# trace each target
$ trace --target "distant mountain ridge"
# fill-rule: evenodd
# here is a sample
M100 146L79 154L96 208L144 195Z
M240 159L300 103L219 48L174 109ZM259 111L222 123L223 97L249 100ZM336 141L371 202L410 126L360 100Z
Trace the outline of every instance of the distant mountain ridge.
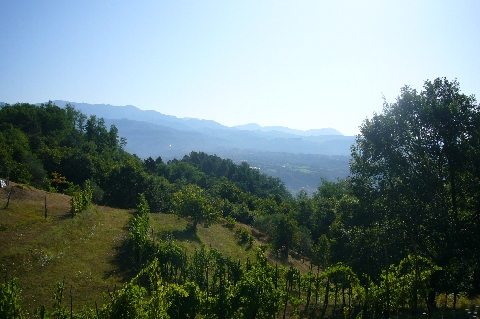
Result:
M183 118L179 118L171 115L167 115L153 110L143 110L133 105L119 106L115 106L108 104L94 104L71 102L60 100L54 100L53 103L58 106L64 107L68 104L70 104L83 113L89 115L94 115L108 119L124 119L147 122L183 130L207 128L228 128L214 121L210 120Z
M61 107L70 104L82 113L104 118L108 126L113 124L119 129L119 135L127 139L126 150L143 158L160 156L165 160L182 157L192 151L200 151L231 159L237 162L245 161L271 175L282 179L290 190L294 192L302 188L312 191L319 185L322 178L329 180L346 177L348 173L348 163L351 146L354 142L354 136L345 136L333 128L302 131L280 126L261 126L257 124L250 124L233 127L228 127L214 121L189 118L180 118L150 110L142 110L132 105L122 106L115 106L107 104L90 104L56 100L52 102Z
M299 130L281 126L262 126L255 123L250 123L248 124L235 126L233 127L241 130L258 131L263 131L270 132L274 131L303 136L312 136L333 135L344 135L337 130L332 128L327 128L304 130Z
M133 105L115 106L108 104L94 104L71 102L60 100L54 100L53 103L64 108L67 103L73 105L79 110L88 115L94 115L108 119L125 119L148 122L155 124L159 124L177 129L236 129L248 131L273 132L283 133L291 135L308 136L344 135L337 130L332 128L327 128L304 130L299 130L281 126L262 126L256 123L252 123L230 127L221 124L212 120L208 120L192 118L181 118L170 115L166 115L157 111L151 110L143 110Z

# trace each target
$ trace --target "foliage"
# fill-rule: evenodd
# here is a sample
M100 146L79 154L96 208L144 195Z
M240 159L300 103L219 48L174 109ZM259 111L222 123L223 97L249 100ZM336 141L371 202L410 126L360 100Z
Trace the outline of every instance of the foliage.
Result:
M236 286L235 293L235 299L234 304L238 304L238 309L234 317L241 318L274 318L279 306L280 294L275 285L275 274L272 267L268 264L264 255L259 250L256 262L248 269Z
M149 232L150 228L149 223L149 214L150 212L148 204L145 198L144 194L140 194L137 206L135 213L129 221L129 240L132 251L135 257L135 262L138 264L142 264L145 257L154 253L150 250L154 249L150 243Z
M218 219L219 213L216 209L213 199L200 187L192 184L188 184L180 190L173 194L174 202L174 211L181 216L192 218L192 228L195 233L198 222L199 223L204 223L204 225L208 225Z
M70 212L72 216L72 217L78 214L87 208L92 204L93 194L93 189L89 180L87 180L83 189L79 191L75 192L71 198L71 208Z
M366 302L366 313L382 313L386 315L390 313L397 313L405 309L410 309L418 313L419 306L426 301L431 290L431 280L434 274L440 270L441 268L433 264L431 260L422 256L408 255L397 265L391 265L387 268L383 270L380 276L380 283L377 285L371 283L369 289L370 298Z
M225 219L225 224L227 228L232 229L234 228L236 223L235 219L231 216L227 216Z
M267 197L271 195L278 198L289 198L290 196L283 183L278 179L266 176L257 171L259 170L251 169L248 163L244 162L239 165L235 165L231 160L226 160L214 155L210 155L200 152L191 152L190 155L184 157L181 161L191 164L200 169L207 174L217 177L226 177L229 181L234 183L234 185L229 185L230 190L235 189L235 192L238 193L237 187L245 192L249 192L260 197ZM232 192L230 196L235 196Z
M165 297L169 304L167 311L167 314L172 318L194 318L199 311L200 305L200 292L198 288L193 282L187 282L183 285L173 284L169 284L166 293Z
M21 291L17 280L18 279L14 278L4 283L0 283L0 318L10 318L14 319L19 318L23 318L23 314L20 301L21 295Z
M297 239L298 230L296 222L284 215L278 215L278 217L274 223L275 227L273 233L273 246L275 250L279 252L280 257L286 259L288 258L288 254L290 250L294 245Z
M102 311L102 317L105 318L134 319L149 318L147 310L146 300L147 293L146 289L138 285L132 283L128 283L121 289L113 293L111 297L111 301Z
M462 283L457 282L453 284L472 288L476 285L469 279L479 275L478 250L480 243L477 236L479 227L478 210L480 199L478 189L472 188L472 183L477 183L480 178L478 162L480 134L480 109L474 98L461 93L458 82L444 79L437 79L433 81L426 81L421 93L408 87L403 88L397 101L391 104L385 103L383 112L364 122L352 153L352 191L360 203L353 222L364 229L377 229L376 234L370 231L368 237L378 236L383 248L373 248L363 257L372 260L384 260L373 264L371 275L375 274L390 262L400 260L409 254L431 255L434 262L444 268L462 257Z
M254 239L250 232L242 227L240 227L235 230L235 235L237 239L239 244L244 245L248 248L252 248L251 247L254 241Z

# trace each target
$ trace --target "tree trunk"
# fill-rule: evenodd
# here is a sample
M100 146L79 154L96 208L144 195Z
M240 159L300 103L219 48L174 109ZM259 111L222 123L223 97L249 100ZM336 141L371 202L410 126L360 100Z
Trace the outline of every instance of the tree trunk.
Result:
M319 287L320 287L319 274L320 266L317 266L317 272L315 282L315 305L316 307L318 303Z
M429 317L431 317L431 316L436 309L436 292L434 291L430 291L427 296L426 301L427 309Z
M323 319L325 315L328 306L329 298L329 294L330 286L329 279L327 279L325 295L324 300L322 311L320 317L321 318Z
M453 310L456 310L457 297L457 293L455 291L453 294Z
M286 317L286 312L289 296L288 282L286 282L285 287L285 299L283 313L283 319L287 318Z
M337 309L335 308L337 308L338 296L338 288L337 284L335 284L335 288L334 301L334 307L332 312L332 316L334 316Z
M312 281L313 277L311 277L311 272L309 278L309 284L307 290L306 303L305 308L305 312L307 312L309 307L311 295Z

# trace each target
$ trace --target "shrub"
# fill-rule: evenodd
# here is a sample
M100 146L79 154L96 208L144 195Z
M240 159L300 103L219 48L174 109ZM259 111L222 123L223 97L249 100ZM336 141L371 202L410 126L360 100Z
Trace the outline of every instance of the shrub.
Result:
M234 228L236 223L235 219L231 216L228 216L224 219L226 220L225 225L228 229L232 229Z
M87 208L92 204L93 194L93 189L89 180L88 179L85 183L84 189L79 191L75 192L71 199L71 211L72 217L76 215Z
M242 245L246 245L247 248L250 248L252 246L254 239L252 235L251 235L249 231L243 228L238 228L235 232L236 238L237 236L238 243Z

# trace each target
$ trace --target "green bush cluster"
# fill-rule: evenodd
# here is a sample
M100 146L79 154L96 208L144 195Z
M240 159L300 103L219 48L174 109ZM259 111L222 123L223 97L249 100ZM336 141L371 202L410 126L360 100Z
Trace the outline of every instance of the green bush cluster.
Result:
M235 235L239 244L244 245L248 248L249 248L253 245L254 239L253 237L248 230L242 227L238 227L235 231Z
M87 208L92 204L93 193L93 189L89 180L86 180L84 188L79 191L75 192L71 198L71 208L70 212L72 216L72 217L78 214Z

